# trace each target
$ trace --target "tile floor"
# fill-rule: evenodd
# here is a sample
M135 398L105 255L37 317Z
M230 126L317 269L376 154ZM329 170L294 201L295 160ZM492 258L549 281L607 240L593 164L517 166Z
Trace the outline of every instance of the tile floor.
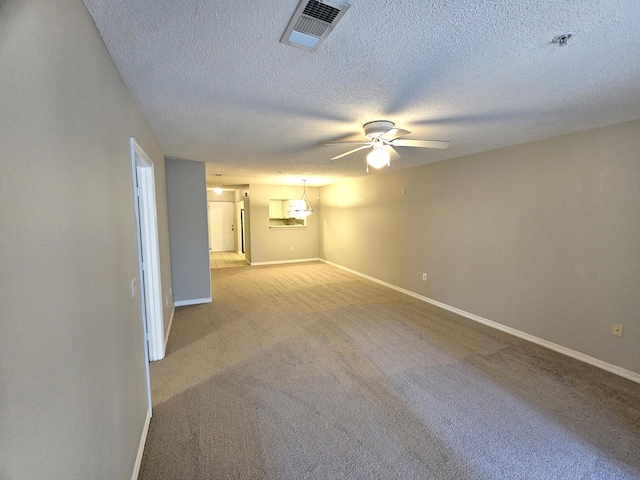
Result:
M220 268L239 267L250 266L245 260L243 254L239 254L235 252L231 251L232 252L210 252L210 262L211 268Z

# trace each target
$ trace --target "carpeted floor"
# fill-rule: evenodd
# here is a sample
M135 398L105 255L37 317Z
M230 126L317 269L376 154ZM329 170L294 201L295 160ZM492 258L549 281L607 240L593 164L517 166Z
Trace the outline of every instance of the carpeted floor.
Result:
M640 385L461 317L323 263L314 263L212 270L213 304L177 308L165 360L151 364L153 414L139 479L634 479L640 478Z

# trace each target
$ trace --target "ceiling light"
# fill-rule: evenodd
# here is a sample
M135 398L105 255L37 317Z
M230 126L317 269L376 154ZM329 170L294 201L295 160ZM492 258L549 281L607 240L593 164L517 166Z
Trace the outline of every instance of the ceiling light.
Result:
M223 190L222 188L217 187L213 189L215 193L219 195L222 194Z
M367 162L371 167L379 169L386 165L390 165L390 154L386 150L383 145L378 145L374 142L373 149L367 156Z
M313 210L307 198L305 184L307 179L303 179L303 194L301 200L298 200L296 206L294 210L296 218L302 218L307 216L311 214Z

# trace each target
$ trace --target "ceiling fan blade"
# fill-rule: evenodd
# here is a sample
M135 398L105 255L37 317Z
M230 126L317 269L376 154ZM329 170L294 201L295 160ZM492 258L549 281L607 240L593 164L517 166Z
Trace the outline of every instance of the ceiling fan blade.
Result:
M390 146L386 144L385 149L389 154L390 156L390 161L394 161L400 159L401 157L397 152L397 151Z
M340 155L331 158L331 160L336 160L348 155L349 155L363 149L370 148L370 145L368 144L364 145L363 145L357 148L346 152Z
M400 146L413 147L424 148L445 149L450 146L450 142L446 141L424 140L397 139L396 139L390 142L390 145L395 146Z
M338 141L334 142L320 143L323 145L365 145L370 146L372 142L366 142L360 141L354 142L356 141Z
M403 129L396 128L392 128L392 129L383 134L381 137L382 138L386 140L391 140L410 134L411 132L407 130Z

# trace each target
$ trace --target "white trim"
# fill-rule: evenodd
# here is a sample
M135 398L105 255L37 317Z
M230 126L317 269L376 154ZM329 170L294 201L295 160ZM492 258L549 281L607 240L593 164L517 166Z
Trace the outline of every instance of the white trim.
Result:
M139 475L140 470L145 446L151 419L151 410L147 409L146 417L141 437L132 475L132 480L137 480Z
M139 271L140 283L145 289L143 310L146 324L145 328L148 338L148 356L151 361L159 360L165 357L163 309L159 249L155 188L154 165L151 159L132 136L130 142L132 165L134 198L140 257L139 258ZM145 259L144 269L141 261L141 257Z
M320 261L367 279L418 299L452 312L469 319L539 345L620 376L640 384L640 374L609 363L563 346L543 339L477 315L443 303L383 281L324 259L320 259Z
M169 335L171 329L175 311L175 306L173 306L171 311L169 323L165 333L164 345L165 351L168 343Z
M321 261L325 261L318 258L309 258L305 259L299 259L279 261L261 262L251 262L250 264L251 266L274 265L278 264L299 263L304 262Z
M211 303L213 298L209 297L207 298L193 299L180 301L176 301L174 304L176 307L181 306L195 305L198 304Z

